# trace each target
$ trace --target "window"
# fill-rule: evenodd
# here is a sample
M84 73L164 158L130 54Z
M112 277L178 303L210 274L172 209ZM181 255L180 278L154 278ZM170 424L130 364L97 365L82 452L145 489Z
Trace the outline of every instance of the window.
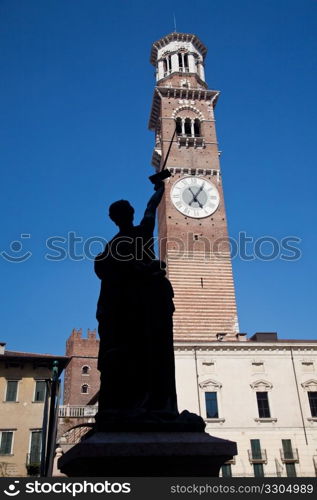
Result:
M89 366L86 365L82 367L82 375L88 375L89 373Z
M181 72L183 68L183 58L181 53L179 53L178 56L179 68Z
M83 384L81 387L81 393L84 394L88 394L88 386L87 384Z
M266 392L256 392L257 400L259 417L262 418L270 418L270 412L268 398L268 393Z
M42 431L40 430L31 431L30 451L29 455L29 459L28 461L29 465L39 465L41 461L41 457L42 435Z
M172 65L171 56L168 56L167 60L168 70L170 73L172 69Z
M36 383L35 387L34 402L42 402L45 400L46 388L46 382L43 380L37 380Z
M290 439L282 439L282 442L283 452L285 460L293 459L294 458L291 441Z
M170 55L163 59L164 72L164 76L169 75L167 74L171 73L172 67L171 61L171 57Z
M296 471L295 463L286 463L286 471L287 477L295 477L297 476Z
M5 401L8 402L15 402L17 401L17 397L18 381L16 381L8 380L7 383L6 396Z
M188 54L182 52L178 54L179 71L182 72L189 72L188 61Z
M185 120L184 127L185 134L186 136L190 136L192 135L191 126L191 120L190 118L186 118Z
M222 477L232 477L232 471L231 464L224 464L221 468Z
M196 118L194 121L194 133L195 137L200 137L201 135L201 133L200 120Z
M260 440L258 439L252 439L250 440L251 448L251 460L254 461L263 461L263 456L261 448ZM253 466L254 474L255 477L264 477L264 472L263 463L257 463L253 462Z
M218 410L217 397L217 393L215 392L206 392L205 394L206 410L206 414L207 418L218 418Z
M308 394L309 401L311 413L312 418L313 417L317 417L317 391L309 391Z
M182 135L182 120L179 116L176 120L176 131L177 135Z
M201 123L200 119L196 118L195 119L178 117L177 119L176 117L176 132L178 136L195 137L200 137L202 136L201 131Z
M13 431L1 431L0 434L0 455L8 455L12 454L12 453Z
M261 463L255 463L253 464L254 476L257 477L264 477L264 471L263 464Z
M250 441L251 447L252 459L255 460L260 460L262 459L262 455L260 441L259 439L251 439Z
M286 471L287 477L296 477L296 473L295 462L296 458L293 453L292 444L290 439L282 439L283 455L284 463L285 461ZM297 450L296 453L297 455Z

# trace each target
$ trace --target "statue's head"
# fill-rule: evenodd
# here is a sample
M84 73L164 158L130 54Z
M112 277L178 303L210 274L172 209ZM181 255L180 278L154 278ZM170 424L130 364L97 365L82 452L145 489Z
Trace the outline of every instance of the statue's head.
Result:
M109 217L114 223L120 227L125 226L131 225L133 223L134 213L134 209L127 200L120 200L111 204L109 208Z

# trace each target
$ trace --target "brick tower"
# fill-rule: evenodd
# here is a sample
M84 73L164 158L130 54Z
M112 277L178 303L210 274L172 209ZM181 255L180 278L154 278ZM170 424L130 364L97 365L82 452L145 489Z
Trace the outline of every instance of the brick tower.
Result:
M151 62L156 68L156 84L149 123L149 128L155 132L155 144L152 160L153 166L160 171L176 126L176 135L166 164L173 176L166 181L166 192L159 208L159 233L161 258L167 262L168 276L172 283L175 292L174 339L178 341L196 341L213 340L224 334L224 340L237 340L238 323L224 200L215 125L214 109L220 92L208 89L205 81L204 64L207 49L196 35L173 32L155 42L152 47Z
M82 338L82 329L76 330L74 328L66 343L66 353L71 359L65 371L64 390L64 404L72 405L85 406L98 391L100 383L100 375L97 369L97 359L99 347L99 341L96 337L96 331L88 329L87 338Z

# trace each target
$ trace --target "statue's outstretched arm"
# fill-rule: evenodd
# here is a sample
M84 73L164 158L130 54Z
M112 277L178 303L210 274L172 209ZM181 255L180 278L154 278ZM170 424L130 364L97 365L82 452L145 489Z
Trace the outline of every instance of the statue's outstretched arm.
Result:
M156 210L163 196L165 187L163 182L161 182L155 186L155 192L150 199L147 205L141 224L142 226L146 226L149 231L154 232Z

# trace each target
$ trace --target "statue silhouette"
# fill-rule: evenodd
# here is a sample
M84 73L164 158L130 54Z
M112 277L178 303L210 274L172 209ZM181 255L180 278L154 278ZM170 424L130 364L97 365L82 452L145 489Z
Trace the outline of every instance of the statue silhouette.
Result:
M95 258L95 271L101 282L101 289L97 307L97 317L99 325L100 346L98 360L98 368L101 373L98 413L96 417L96 430L171 430L180 424L176 393L173 342L173 289L165 274L165 263L155 259L153 244L156 211L164 192L164 184L159 178L154 187L155 191L148 203L141 224L133 226L134 210L128 201L120 200L112 204L109 209L109 216L119 228L119 232L106 246L104 251ZM194 417L196 429L191 424L191 430L201 430L205 427L203 420L195 415L183 411L181 420L188 419L189 414Z

